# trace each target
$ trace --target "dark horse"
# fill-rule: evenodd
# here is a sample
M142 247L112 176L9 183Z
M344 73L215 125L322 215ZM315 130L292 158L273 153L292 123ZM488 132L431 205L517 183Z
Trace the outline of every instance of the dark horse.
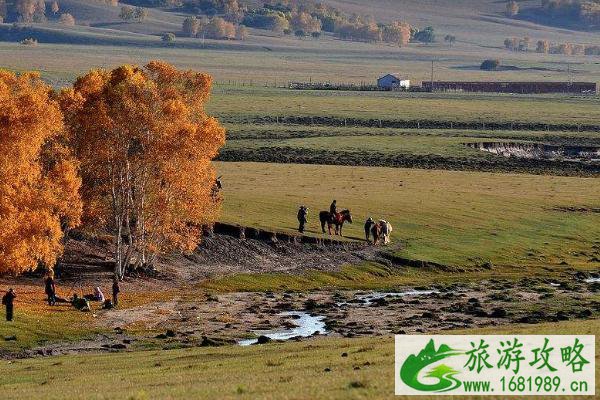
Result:
M344 210L336 214L332 214L328 211L323 211L319 213L320 223L321 221L322 232L325 233L325 224L327 223L328 227L329 235L331 235L331 229L332 225L335 225L335 234L342 236L342 229L345 222L352 223L352 218L350 210Z

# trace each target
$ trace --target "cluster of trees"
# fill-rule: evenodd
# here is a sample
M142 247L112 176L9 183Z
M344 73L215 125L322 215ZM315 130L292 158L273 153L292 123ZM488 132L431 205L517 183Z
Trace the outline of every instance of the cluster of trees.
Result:
M0 0L0 22L7 21L30 23L42 23L48 20L47 14L53 19L59 23L66 25L75 25L75 19L70 13L59 13L60 9L59 2L55 0L46 5L45 0L17 0L8 2L5 0Z
M136 7L127 6L123 6L120 11L119 16L122 20L127 21L131 21L133 20L137 22L142 22L147 18L148 12L146 8L138 6Z
M545 54L581 55L600 55L600 46L592 46L579 44L565 43L552 43L547 40L537 40L535 47L535 52ZM504 42L505 48L512 51L521 51L526 52L532 50L532 41L530 37L519 38L513 37L511 38L506 38Z
M536 52L546 54L552 54L575 55L581 55L594 54L592 49L597 46L590 46L589 51L585 45L568 43L557 43L559 44L551 43L546 40L539 40L537 43Z
M527 37L521 38L514 37L510 38L506 38L504 41L504 45L506 49L513 51L519 51L528 52L532 43L531 37Z
M185 35L191 37L198 37L214 39L224 39L229 40L233 39L244 40L248 37L248 29L243 25L235 25L234 23L227 21L223 18L219 17L205 18L207 17L187 17L182 24L182 30Z
M537 12L543 15L556 19L564 18L577 21L590 27L594 27L600 25L600 1L596 0L541 0L540 6ZM508 1L506 11L508 16L514 16L518 14L520 9L518 1Z
M193 250L201 238L202 226L215 221L221 203L213 188L215 173L211 162L224 142L224 130L217 120L205 114L204 107L210 93L211 79L208 75L178 70L166 63L151 62L143 68L127 65L111 70L93 70L76 80L72 87L56 92L33 73L19 75L0 70L0 147L3 178L0 182L0 273L17 273L43 266L51 269L62 251L65 232L78 226L89 232L112 235L116 277L122 278L128 266L150 264L160 252L175 250Z
M260 29L264 29L287 35L294 34L298 37L311 36L318 39L322 32L329 32L342 39L372 42L385 42L403 45L412 40L424 42L432 42L436 40L433 28L429 27L422 30L415 29L405 22L398 21L388 24L379 23L371 16L363 16L355 14L349 15L333 7L308 0L266 0L258 7L242 3L237 0L184 0L184 7L193 12L212 18L217 15L227 22L237 25Z
M14 21L31 23L34 22L39 23L47 21L46 14L46 4L44 0L16 0L12 1L0 0L0 14L5 21Z

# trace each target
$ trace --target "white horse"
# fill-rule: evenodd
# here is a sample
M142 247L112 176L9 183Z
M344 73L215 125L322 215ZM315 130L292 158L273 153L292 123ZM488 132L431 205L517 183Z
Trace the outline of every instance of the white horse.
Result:
M377 245L380 240L383 240L384 245L390 244L391 240L390 236L393 230L392 225L388 222L384 220L381 220L376 223L373 223L371 227L371 233L373 237L373 245Z
M390 237L393 230L393 229L392 225L388 222L384 220L380 220L379 223L381 227L382 236L384 244L385 245L389 244L391 242L391 238Z

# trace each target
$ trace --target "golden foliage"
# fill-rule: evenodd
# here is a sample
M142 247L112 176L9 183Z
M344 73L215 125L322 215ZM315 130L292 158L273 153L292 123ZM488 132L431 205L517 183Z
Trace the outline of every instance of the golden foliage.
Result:
M85 203L84 216L86 225L104 229L115 235L117 262L115 273L122 276L125 267L131 262L143 263L149 261L145 258L170 249L193 250L201 238L200 225L213 223L219 210L219 202L215 200L212 191L215 174L211 162L224 142L225 132L217 120L208 116L203 108L211 89L211 78L207 75L190 71L180 71L166 63L153 61L144 68L125 65L111 71L94 70L77 80L73 88L62 92L60 97L73 149L81 163L81 171L83 182L82 195ZM123 235L129 237L125 244L120 241Z
M0 272L17 273L36 268L40 262L51 268L62 251L63 229L78 225L81 213L81 203L78 192L80 185L76 164L67 148L63 145L60 134L63 124L58 104L51 97L51 89L35 73L27 73L18 76L10 72L0 70L0 155L0 169L3 174L0 184Z

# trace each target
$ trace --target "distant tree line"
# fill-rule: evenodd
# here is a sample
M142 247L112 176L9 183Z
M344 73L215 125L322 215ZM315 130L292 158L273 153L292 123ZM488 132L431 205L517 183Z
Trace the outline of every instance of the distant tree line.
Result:
M75 25L75 18L70 13L60 13L60 5L58 0L54 0L48 3L44 0L0 0L0 22L44 23L50 19L55 21L64 25ZM95 0L100 2L115 6L118 4L117 0Z
M401 46L413 41L428 43L435 42L435 32L431 26L421 30L414 28L406 22L396 21L386 24L377 22L374 17L354 14L349 15L336 8L312 1L286 0L275 1L267 0L257 5L236 0L182 0L182 7L188 11L201 16L187 18L182 28L186 36L199 36L217 38L233 38L233 28L239 32L234 36L239 37L248 27L273 31L279 34L292 35L301 38L309 36L318 40L322 32L328 32L343 40L393 43ZM211 25L219 25L220 29L215 29Z
M248 36L248 28L243 25L236 25L220 17L214 17L210 18L206 17L187 17L183 22L182 29L183 33L189 37L207 38L212 39L227 40L231 40L235 39L240 40L245 40Z
M519 38L513 37L504 39L504 47L509 50L514 51L523 51L521 52L535 51L536 53L549 54L578 55L600 55L600 46L594 45L575 44L566 42L564 43L552 43L547 40L539 40L536 42L535 49L533 49L532 41L530 37Z
M588 27L600 27L600 0L541 0L539 8L530 10L540 15L556 19L565 19L574 20ZM511 17L518 15L520 11L520 7L518 1L507 1L506 14Z

